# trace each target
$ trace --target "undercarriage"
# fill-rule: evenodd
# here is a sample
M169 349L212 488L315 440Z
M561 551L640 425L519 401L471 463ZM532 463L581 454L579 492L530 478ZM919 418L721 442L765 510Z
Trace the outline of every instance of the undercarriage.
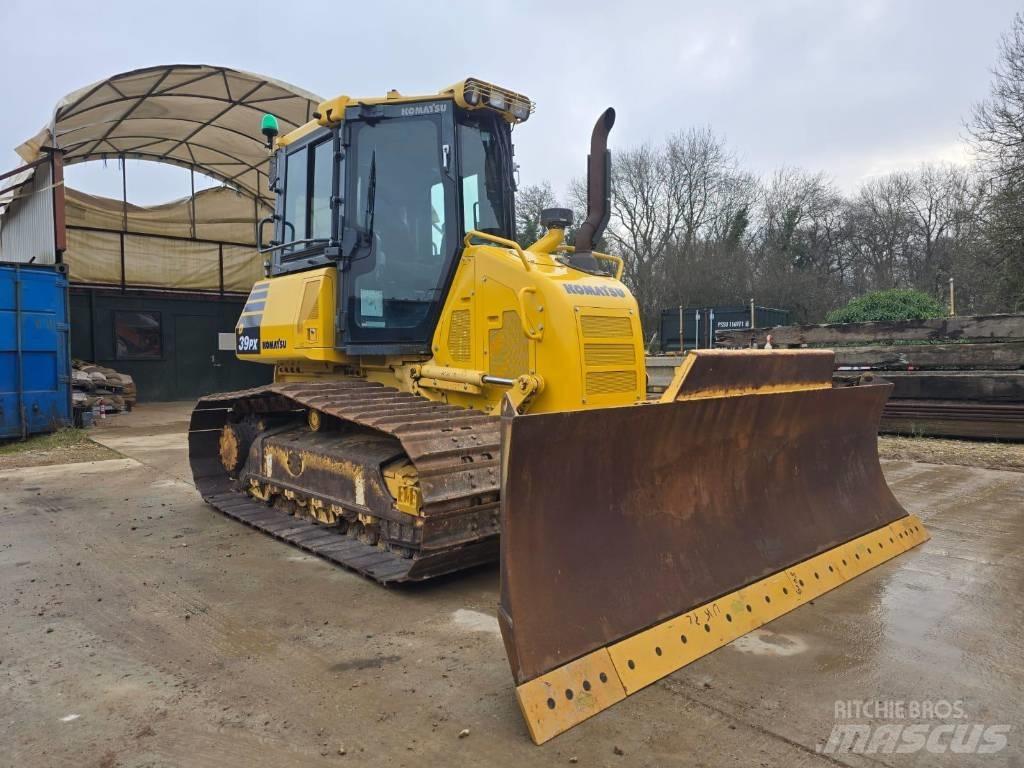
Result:
M328 382L275 384L246 391L214 395L201 400L193 412L189 435L191 464L197 487L204 499L224 513L258 529L384 583L420 580L495 560L498 554L499 419L479 412L437 403L363 379L344 379Z

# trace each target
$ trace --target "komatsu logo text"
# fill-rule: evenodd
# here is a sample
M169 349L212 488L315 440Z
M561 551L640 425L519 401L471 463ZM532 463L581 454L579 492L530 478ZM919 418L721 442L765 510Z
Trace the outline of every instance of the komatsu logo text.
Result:
M625 298L627 293L622 289L613 287L582 285L564 283L563 285L567 293L579 295L606 296Z
M447 103L436 103L431 104L403 107L401 110L401 116L412 116L442 113L447 111Z

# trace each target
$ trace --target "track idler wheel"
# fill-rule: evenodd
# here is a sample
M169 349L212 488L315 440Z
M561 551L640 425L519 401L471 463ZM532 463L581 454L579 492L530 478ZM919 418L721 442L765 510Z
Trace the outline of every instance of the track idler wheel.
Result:
M230 477L237 477L238 473L244 465L249 454L250 448L260 430L260 424L246 418L245 420L225 424L222 429L219 441L219 454L221 462Z

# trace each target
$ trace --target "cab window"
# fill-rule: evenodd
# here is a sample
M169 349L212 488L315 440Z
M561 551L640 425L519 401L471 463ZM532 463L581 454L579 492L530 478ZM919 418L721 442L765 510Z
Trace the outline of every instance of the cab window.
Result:
M286 157L284 202L284 218L280 240L285 243L307 240L328 240L331 235L331 198L333 175L333 142L330 137L313 144L306 145L289 153ZM306 243L284 249L285 254L304 250L314 244Z
M308 201L308 149L304 147L288 154L286 160L284 215L280 240L284 243L289 243L306 238L306 212Z
M316 239L329 239L331 235L331 199L333 175L333 141L327 140L314 145L310 151L312 166L312 177L309 210L310 221L308 233L308 237Z
M460 172L460 182L462 201L463 232L477 230L504 237L511 237L511 230L508 213L509 184L506 152L502 151L501 142L510 142L506 134L498 133L508 129L492 120L462 122L459 126Z
M354 226L366 244L352 269L354 281L349 303L349 322L361 329L412 329L421 326L442 296L448 252L452 247L448 234L442 164L441 123L436 119L425 117L353 123L347 161L351 170L346 198L347 226Z

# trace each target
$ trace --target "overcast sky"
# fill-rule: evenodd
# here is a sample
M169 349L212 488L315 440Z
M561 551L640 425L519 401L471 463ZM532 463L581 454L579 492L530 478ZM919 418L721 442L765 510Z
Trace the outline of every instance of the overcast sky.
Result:
M618 112L611 148L653 141L691 125L709 125L725 138L746 168L762 174L784 165L825 171L847 190L864 178L931 160L964 161L963 121L973 103L987 94L999 36L1008 29L1019 4L1005 0L979 2L854 0L847 2L764 0L760 2L657 1L463 2L218 2L31 2L0 0L0 105L0 167L17 165L13 147L45 125L58 98L97 79L140 67L171 63L208 63L253 71L298 85L323 96L382 94L392 87L406 93L433 92L470 74L525 93L538 104L537 113L514 133L523 183L550 179L560 194L570 178L581 174L590 130L601 109L612 104ZM141 173L130 165L130 199L146 204L182 196L189 188L181 170ZM96 192L119 196L119 177L113 163L107 170L71 169L69 183Z

